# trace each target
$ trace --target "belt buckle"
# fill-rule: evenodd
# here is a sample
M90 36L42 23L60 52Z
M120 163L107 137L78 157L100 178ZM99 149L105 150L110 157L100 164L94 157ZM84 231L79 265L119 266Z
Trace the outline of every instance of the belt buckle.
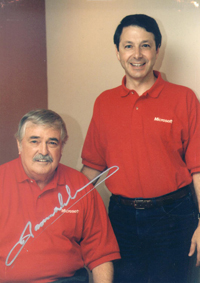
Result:
M144 205L143 207L144 200L142 199L135 199L134 202L134 208L137 209L145 209Z

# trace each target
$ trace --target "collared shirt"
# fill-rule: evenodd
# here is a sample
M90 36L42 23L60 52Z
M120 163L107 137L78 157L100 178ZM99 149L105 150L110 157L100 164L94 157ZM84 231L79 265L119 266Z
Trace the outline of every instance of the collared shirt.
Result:
M35 181L29 178L25 173L21 162L21 158L19 158L0 166L0 278L0 282L52 282L59 278L73 276L76 270L80 269L85 265L92 269L99 264L119 258L119 249L103 203L97 191L90 185L86 186L89 181L83 174L69 167L59 164L52 181L41 191Z
M114 194L120 195L131 198L148 198L157 197L174 191L192 182L192 174L196 172L200 172L200 105L194 93L188 88L170 83L163 80L159 72L155 72L157 79L152 87L140 96L133 90L127 89L125 85L125 76L122 81L122 85L113 89L103 92L97 99L95 103L93 115L85 141L82 153L83 164L87 166L101 171L114 165L119 167L119 171L106 181L107 188Z

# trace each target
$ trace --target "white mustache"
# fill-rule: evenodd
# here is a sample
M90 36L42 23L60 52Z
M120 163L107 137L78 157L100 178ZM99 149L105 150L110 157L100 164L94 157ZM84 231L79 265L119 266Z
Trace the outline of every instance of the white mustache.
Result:
M33 161L38 161L49 162L53 162L53 160L51 156L47 155L37 154L39 155L36 155L33 159Z

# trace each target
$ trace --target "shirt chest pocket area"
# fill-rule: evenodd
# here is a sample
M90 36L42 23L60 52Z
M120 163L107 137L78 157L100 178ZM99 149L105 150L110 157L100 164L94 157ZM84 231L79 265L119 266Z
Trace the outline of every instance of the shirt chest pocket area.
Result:
M58 217L53 221L49 227L49 231L51 231L51 233L58 236L59 237L66 237L70 239L76 237L76 235L79 239L79 231L78 216L80 212L80 211L75 208L73 209L67 209L63 208L60 214L61 215L57 215Z
M162 118L156 117L152 119L151 118L151 122L150 119L147 127L146 130L148 132L148 136L152 141L157 143L159 141L164 144L170 144L175 146L179 148L182 148L182 140L183 128L181 123L172 119Z

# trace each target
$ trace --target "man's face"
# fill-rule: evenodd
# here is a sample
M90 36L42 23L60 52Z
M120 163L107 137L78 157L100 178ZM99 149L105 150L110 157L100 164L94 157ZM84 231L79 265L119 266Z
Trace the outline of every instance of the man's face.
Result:
M153 76L153 67L156 61L159 51L159 47L156 51L156 46L154 36L153 34L140 27L136 26L128 26L123 29L120 39L119 47L119 51L116 49L117 57L125 71L126 76L128 81L139 82L148 82Z
M19 154L21 155L22 164L25 171L28 176L33 179L37 182L43 182L47 184L50 181L54 174L60 160L62 152L62 145L60 131L51 127L47 127L42 125L36 125L31 122L27 122L25 126L25 131L24 136L21 142L17 141L18 145Z

